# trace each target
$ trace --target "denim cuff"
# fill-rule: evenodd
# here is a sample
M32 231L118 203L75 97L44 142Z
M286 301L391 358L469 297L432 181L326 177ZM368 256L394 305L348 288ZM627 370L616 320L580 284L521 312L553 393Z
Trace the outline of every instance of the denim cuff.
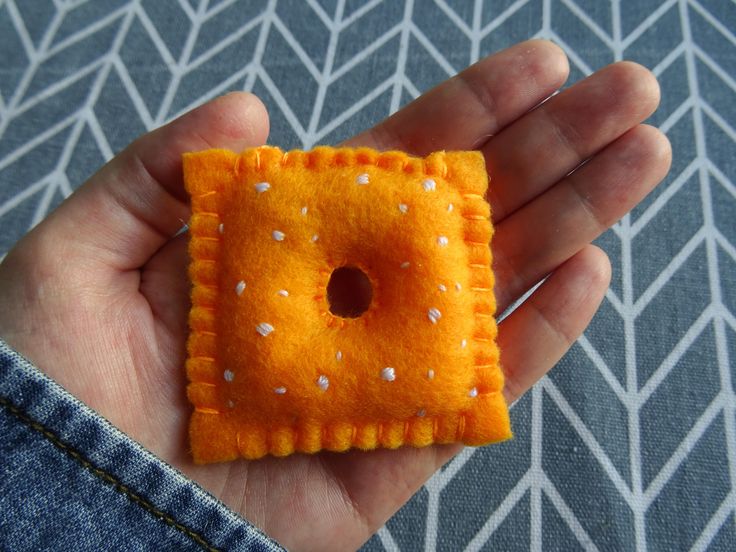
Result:
M190 480L143 448L64 390L0 340L0 495L0 550L90 550L113 549L138 550L283 550L281 547Z

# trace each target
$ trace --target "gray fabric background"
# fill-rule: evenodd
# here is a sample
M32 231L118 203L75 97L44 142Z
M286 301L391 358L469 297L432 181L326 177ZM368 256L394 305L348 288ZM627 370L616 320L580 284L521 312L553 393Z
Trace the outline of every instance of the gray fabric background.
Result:
M617 59L634 59L655 70L663 88L662 108L650 120L668 134L674 146L674 167L663 185L598 241L613 260L614 277L605 302L589 329L551 375L512 408L516 439L496 447L466 451L439 473L365 546L366 550L527 550L736 550L736 430L734 384L736 367L736 4L729 0L377 0L232 0L0 0L0 255L97 168L139 134L220 93L236 89L254 90L269 106L272 124L271 143L287 148L334 143L374 123L435 84L488 53L532 36L551 38L564 47L572 60L572 82Z

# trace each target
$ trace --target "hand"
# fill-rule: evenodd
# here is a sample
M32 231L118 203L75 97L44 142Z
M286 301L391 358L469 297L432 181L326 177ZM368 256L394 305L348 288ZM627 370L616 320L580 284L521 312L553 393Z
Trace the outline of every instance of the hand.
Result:
M353 549L366 540L442 465L461 449L458 445L389 451L330 453L195 467L187 452L186 428L191 408L186 400L184 370L189 284L186 277L186 236L172 237L190 215L182 183L180 154L218 146L237 151L264 143L269 128L265 108L253 95L238 93L221 97L138 139L104 167L16 246L0 267L0 335L64 387L167 462L186 473L235 510L291 549ZM589 243L642 199L667 173L671 155L668 140L656 129L638 124L653 112L659 101L658 83L646 69L628 62L610 66L543 103L567 80L568 64L561 50L547 41L528 41L485 59L431 91L379 125L349 141L349 145L403 150L420 156L435 150L479 149L485 154L491 179L490 199L496 232L493 244L499 313L547 275L545 283L500 325L499 336L508 402L517 399L560 359L590 321L609 284L610 268L606 254Z

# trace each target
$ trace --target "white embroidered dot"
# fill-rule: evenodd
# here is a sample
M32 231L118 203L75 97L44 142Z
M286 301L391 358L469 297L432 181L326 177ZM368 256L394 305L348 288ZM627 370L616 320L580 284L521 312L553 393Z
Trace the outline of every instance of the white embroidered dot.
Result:
M360 185L367 185L369 182L369 176L367 173L363 173L359 175L358 175L356 179L356 183Z
M220 223L218 227L218 232L219 234L223 234L224 232L224 224L222 223Z
M337 361L341 361L343 357L343 353L341 351L337 351L336 354L336 359Z
M228 382L232 382L234 379L234 373L230 370L226 369L223 374L224 379Z
M435 376L435 373L433 369L429 369L427 372L427 377L429 380L433 380Z
M381 378L386 381L390 382L395 380L395 369L392 367L386 367L382 369L381 374Z
M446 286L444 284L440 284L439 283L438 288L441 292L446 292L447 290Z
M441 313L438 309L433 307L428 310L428 317L430 321L434 324L438 323L437 322L441 317Z
M270 188L270 184L267 182L261 182L254 185L255 189L258 193L262 193L266 191Z
M458 282L455 283L455 288L458 292L462 290L462 287L460 283Z
M436 183L434 179L428 178L428 179L423 180L422 185L425 191L434 191L436 188Z
M283 297L287 297L289 296L289 292L285 289L282 289L278 291L277 294Z
M447 237L445 236L440 236L437 238L437 242L440 247L444 247L448 245L449 241Z
M473 387L473 388L469 390L468 395L469 397L474 398L478 395L478 391L476 387Z
M286 393L286 388L282 386L274 388L274 392L277 394L282 395Z
M300 211L302 216L304 216L306 215L308 211L308 207L307 206L303 206Z
M422 408L416 413L417 417L424 417L426 414L426 410L423 408Z
M320 375L317 380L316 383L319 388L323 391L327 390L329 386L329 381L328 377L324 375Z
M236 294L239 296L243 293L246 288L246 283L242 280L236 284L235 289Z
M461 347L462 349L466 348L467 344L467 340L466 339L462 339L461 343Z
M405 203L400 203L398 206L400 212L404 214L408 212L408 205L404 204Z
M227 407L231 409L235 407L235 403L232 400L228 400L227 403Z
M318 241L319 237L317 234L314 234L311 238L311 242L315 242Z
M272 236L274 240L279 241L283 241L285 237L285 234L281 231L277 230L273 230L272 232Z
M452 212L454 208L454 206L451 202L450 204L448 204L447 210L448 212Z
M405 261L401 263L400 268L404 269L409 268L411 262Z
M265 337L274 331L274 327L270 324L265 322L261 322L263 323L259 323L256 327L256 330L260 335Z

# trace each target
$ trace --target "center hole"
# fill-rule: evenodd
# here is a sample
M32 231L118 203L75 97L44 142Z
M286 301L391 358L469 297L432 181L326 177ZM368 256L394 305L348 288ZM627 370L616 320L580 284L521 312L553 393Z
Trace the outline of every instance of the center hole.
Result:
M360 316L369 308L373 294L372 286L366 274L357 267L346 266L335 269L332 273L327 286L327 296L331 313L337 316L345 318L356 318Z

